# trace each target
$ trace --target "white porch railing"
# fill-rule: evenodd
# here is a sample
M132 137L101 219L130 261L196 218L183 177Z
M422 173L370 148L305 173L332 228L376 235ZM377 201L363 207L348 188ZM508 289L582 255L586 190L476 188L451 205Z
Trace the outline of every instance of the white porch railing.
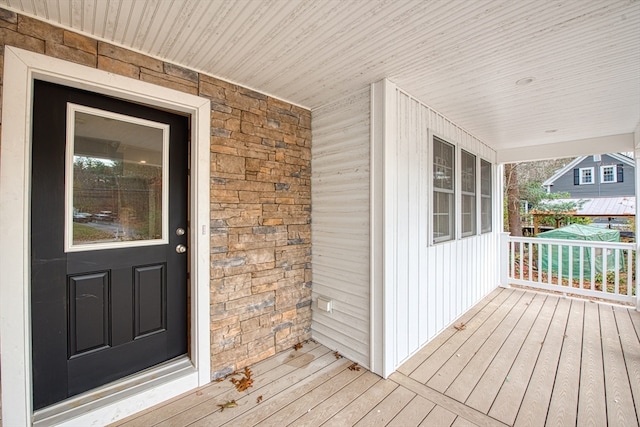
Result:
M638 285L636 280L637 264L636 245L631 243L621 243L514 237L506 235L502 245L507 245L506 252L508 263L503 266L503 279L510 283L559 292L635 304L638 308Z

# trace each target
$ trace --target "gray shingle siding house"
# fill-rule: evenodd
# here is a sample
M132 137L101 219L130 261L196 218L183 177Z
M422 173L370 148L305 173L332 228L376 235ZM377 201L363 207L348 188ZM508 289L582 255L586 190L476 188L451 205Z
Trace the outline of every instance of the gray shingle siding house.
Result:
M634 160L626 155L614 153L616 154L608 154L578 157L564 167L560 169L550 178L543 183L548 193L556 193L565 192L570 194L572 198L618 197L619 196L635 196L634 165Z

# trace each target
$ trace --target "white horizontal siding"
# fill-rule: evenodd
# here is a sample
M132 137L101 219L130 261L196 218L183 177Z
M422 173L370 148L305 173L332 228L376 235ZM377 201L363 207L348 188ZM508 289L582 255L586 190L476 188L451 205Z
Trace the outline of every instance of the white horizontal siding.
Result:
M431 199L429 188L430 133L436 133L465 150L493 163L497 160L495 151L459 126L397 88L392 82L384 81L374 85L373 120L384 122L383 130L374 127L374 156L382 156L382 160L374 159L373 175L383 174L383 180L379 188L374 189L374 228L382 228L382 238L376 237L375 248L383 246L383 267L379 277L385 276L374 287L383 299L382 313L374 312L374 316L383 316L384 324L375 334L384 336L384 366L379 371L386 376L498 285L498 255L499 221L494 221L494 232L434 245L430 244L428 229ZM497 188L498 181L494 170L494 218L501 213Z
M369 232L370 224L369 169L369 120L370 98L368 89L312 111L312 233L313 301L312 336L318 341L365 367L369 367L370 349L370 327ZM318 296L330 299L334 309L329 313L317 309L316 303Z

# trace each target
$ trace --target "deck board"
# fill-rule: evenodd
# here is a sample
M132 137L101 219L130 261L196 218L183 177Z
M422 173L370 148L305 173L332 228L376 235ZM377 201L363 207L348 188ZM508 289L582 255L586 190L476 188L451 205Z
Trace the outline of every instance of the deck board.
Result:
M576 368L576 364L580 361L582 346L584 307L585 302L574 300L571 305L562 349L547 418L547 425L567 426L576 424L580 370Z
M640 342L633 327L631 319L630 310L618 307L614 307L614 313L620 336L621 345L625 362L629 384L633 395L636 418L640 418Z
M318 344L308 343L299 351L288 350L251 367L254 381L253 387L240 394L228 380L213 383L115 424L122 426L275 426L410 426L425 425L464 427L480 426L609 425L638 426L640 398L640 313L630 308L516 289L497 289L472 310L457 320L467 326L459 331L450 327L417 353L386 381L366 370L350 370L351 360L336 358L333 351ZM220 411L217 405L234 398L239 406Z
M458 350L469 338L469 334L460 334L456 332L411 373L410 377L418 381L426 384L437 374L441 374L440 369L456 354ZM473 317L465 326L465 330L477 331L488 321L495 318L505 311L504 304L505 302L519 299L519 293L514 290L504 290L487 305L486 309L481 311L478 315Z
M398 368L398 372L409 375L415 370L443 344L458 331L454 328L450 327L446 328L430 341L429 345L424 347ZM454 324L458 324L462 323L466 325L476 316L483 311L488 304L500 295L502 295L501 300L505 298L505 289L500 289L501 292L493 292L482 300L461 316Z
M386 427L402 427L419 425L426 417L431 410L435 407L436 404L418 395L415 396L393 419Z
M332 396L319 404L314 408L295 421L292 425L317 426L321 425L330 419L364 392L382 380L377 376L369 372L365 373Z
M330 426L350 426L354 425L371 411L378 403L382 401L394 391L399 386L391 381L379 381L363 393L329 420L323 425Z
M279 378L259 392L249 392L246 397L237 400L238 407L219 413L213 412L193 423L194 426L205 426L230 424L251 425L257 424L267 417L324 382L330 380L344 370L347 365L347 361L341 360L336 360L331 352L327 352L309 363L284 376ZM262 401L258 404L258 396L262 396Z
M489 415L509 425L513 424L528 386L530 377L534 371L541 352L546 335L557 308L558 298L550 296L546 299L546 303L540 312L537 322L531 330L522 347L489 411Z
M603 365L602 356L602 346L600 328L598 304L585 304L583 349L581 359L582 363L581 372L580 389L578 413L578 425L594 425L603 426L607 424Z
M523 296L494 331L482 344L459 374L447 389L445 393L451 397L462 402L466 401L469 396L495 357L503 347L506 341L511 337L523 336L523 331L528 330L534 319L533 315L525 316L528 312L531 313L529 309L535 294L524 294Z
M403 387L397 387L383 400L377 405L364 417L357 422L354 426L363 427L367 427L375 425L387 425L416 395L416 394Z
M612 307L607 305L602 304L598 305L600 316L602 342L603 350L602 354L603 358L607 416L609 426L620 425L628 426L637 421L631 389L622 351L619 334L610 334L606 331L617 331L617 327Z
M432 426L447 427L451 426L454 422L456 418L456 414L455 414L440 406L436 406L428 415L419 426L431 427Z
M558 304L552 321L547 334L542 343L542 348L528 386L514 425L524 425L528 426L537 425L544 425L546 412L551 396L565 332L571 301L563 298ZM510 420L506 423L511 424Z
M235 393L234 385L228 380L218 382L214 382L193 392L178 397L166 402L159 409L143 411L116 424L125 427L143 427L155 425L172 418L172 422L179 423L181 418L197 418L197 413L210 414L211 408L216 409L218 404L233 399L239 395ZM308 354L325 354L328 350L316 343L312 343L303 347L300 351L293 351L282 352L271 358L256 364L252 368L254 383L254 390L259 390L263 384L269 384L279 377L297 369L291 362L300 357L304 357ZM178 415L186 412L186 415Z
M528 306L525 314L514 330L491 363L466 399L466 404L484 413L488 412L517 357L539 314L547 297L541 294L536 294L534 299ZM455 398L457 398L452 389L449 395ZM465 395L460 395L461 398Z
M311 411L321 402L337 393L364 373L363 371L355 371L344 368L339 374L305 394L298 399L274 413L262 422L272 425L285 425Z

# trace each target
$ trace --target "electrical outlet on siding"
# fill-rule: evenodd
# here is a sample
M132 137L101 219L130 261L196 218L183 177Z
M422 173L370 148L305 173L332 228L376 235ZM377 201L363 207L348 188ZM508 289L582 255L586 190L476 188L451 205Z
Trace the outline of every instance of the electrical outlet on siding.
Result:
M318 297L316 301L317 308L322 311L328 312L331 313L333 304L332 300L328 299L324 297Z

